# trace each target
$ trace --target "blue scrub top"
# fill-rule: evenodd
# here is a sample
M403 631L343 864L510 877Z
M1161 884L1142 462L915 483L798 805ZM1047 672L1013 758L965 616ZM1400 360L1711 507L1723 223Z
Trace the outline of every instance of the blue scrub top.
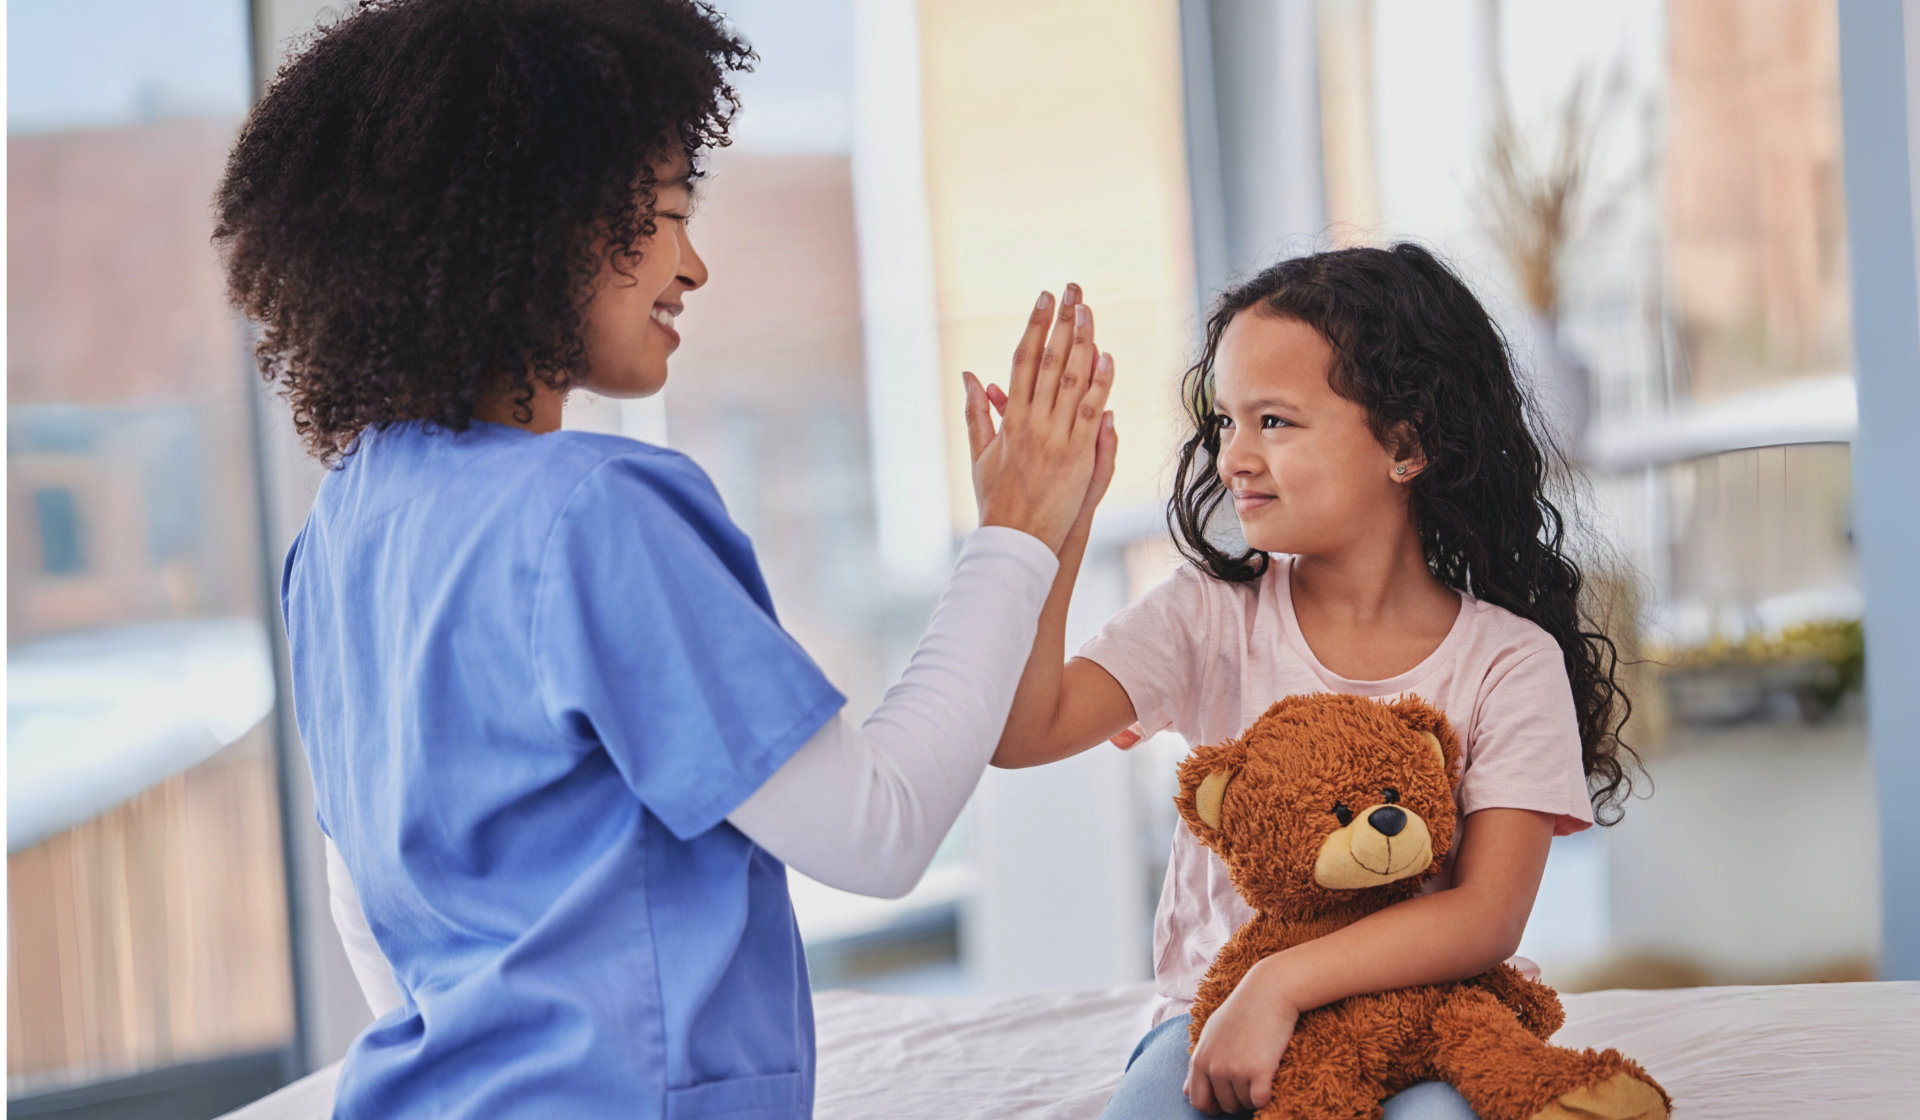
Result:
M411 423L366 432L358 451L328 475L287 559L283 587L297 719L314 780L319 824L336 842L404 1001L355 1040L338 1085L336 1117L807 1117L813 1097L813 1024L805 964L781 864L723 819L842 706L844 699L779 625L748 540L729 519L709 479L685 456L618 437L572 432L542 434L482 422L459 434Z

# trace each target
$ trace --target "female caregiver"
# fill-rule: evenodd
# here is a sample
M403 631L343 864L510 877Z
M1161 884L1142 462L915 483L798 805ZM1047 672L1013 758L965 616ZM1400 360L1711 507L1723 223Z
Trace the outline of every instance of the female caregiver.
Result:
M359 6L282 69L243 127L215 202L231 297L261 328L257 357L313 453L332 466L286 562L282 592L298 720L334 871L334 905L379 1018L354 1042L338 1084L337 1117L807 1117L813 1100L814 1036L805 962L786 888L786 866L846 890L897 897L916 883L994 752L1064 548L1083 548L1090 515L1112 472L1111 358L1096 353L1091 317L1075 288L1039 299L1017 347L1004 399L964 374L980 527L968 535L928 631L900 681L864 724L777 621L751 547L700 468L680 454L623 438L559 430L568 390L645 397L665 384L681 311L709 277L687 229L698 156L723 140L735 102L726 78L753 58L712 11L688 0L396 0Z

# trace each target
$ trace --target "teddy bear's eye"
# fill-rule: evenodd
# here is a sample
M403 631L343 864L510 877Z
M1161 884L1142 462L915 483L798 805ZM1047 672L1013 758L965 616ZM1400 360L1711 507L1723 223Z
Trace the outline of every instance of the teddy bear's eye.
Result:
M1382 794L1384 803L1390 805L1397 804L1400 799L1399 792L1395 789L1390 787L1382 789Z
M1335 803L1331 810L1343 828L1349 825L1353 818L1353 812L1343 803Z

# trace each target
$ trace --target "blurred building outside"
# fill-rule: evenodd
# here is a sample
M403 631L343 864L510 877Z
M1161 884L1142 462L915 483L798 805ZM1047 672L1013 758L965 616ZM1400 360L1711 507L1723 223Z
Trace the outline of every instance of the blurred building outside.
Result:
M1858 689L1859 595L1848 444L1854 430L1835 1L1143 0L1138 4L745 0L726 9L760 51L733 147L714 154L692 231L713 279L691 297L668 390L642 403L575 397L566 422L672 445L702 464L755 542L782 620L864 716L906 663L973 513L957 372L998 380L1035 292L1082 282L1117 361L1121 464L1069 617L1068 651L1176 564L1160 513L1180 426L1175 391L1209 294L1230 277L1286 254L1412 236L1453 260L1510 335L1552 430L1590 473L1570 520L1614 637L1673 666L1629 669L1637 713L1628 731L1659 788L1618 826L1558 841L1524 947L1562 987L1783 981L1872 976L1880 931L1873 783ZM21 1099L225 1055L289 1053L303 1069L336 1059L368 1016L331 932L303 763L274 680L270 578L318 483L275 399L258 391L207 242L206 202L239 113L178 115L148 95L149 120L9 132L9 1097ZM1171 769L1188 745L1166 734L1124 753L1106 747L1040 770L992 773L920 889L898 903L860 899L793 877L817 985L941 992L1099 986L1148 976L1148 928L1173 827ZM270 60L321 11L303 0L254 4L253 40ZM1547 230L1546 247L1516 252L1512 229ZM1742 827L1741 805L1767 807L1764 834ZM15 57L36 25L15 19ZM1506 120L1507 173L1493 157Z
M205 4L166 15L113 4L105 36L47 5L16 5L10 14L8 444L8 1110L24 1115L82 1107L114 1092L159 1088L170 1070L199 1069L201 1086L179 1097L210 1108L266 1090L299 1070L275 726L276 692L245 342L225 309L223 277L209 247L208 200L249 95L245 5ZM56 71L79 54L92 59L92 81Z

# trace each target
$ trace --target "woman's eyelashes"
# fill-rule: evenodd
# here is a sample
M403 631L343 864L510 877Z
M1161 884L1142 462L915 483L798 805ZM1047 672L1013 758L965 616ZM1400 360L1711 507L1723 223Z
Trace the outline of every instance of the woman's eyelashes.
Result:
M700 208L700 201L698 197L686 193L677 197L657 202L653 211L656 218L685 222L690 221Z

